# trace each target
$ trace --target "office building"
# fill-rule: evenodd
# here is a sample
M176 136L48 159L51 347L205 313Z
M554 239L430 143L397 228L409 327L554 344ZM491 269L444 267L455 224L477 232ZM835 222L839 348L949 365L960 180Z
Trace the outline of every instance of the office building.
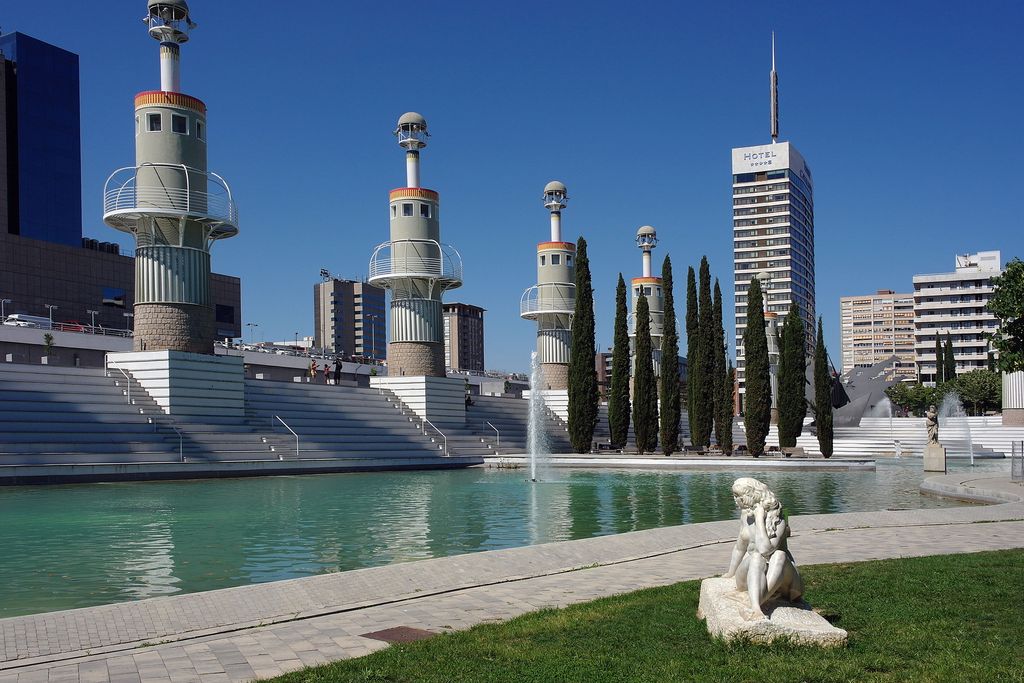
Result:
M18 235L33 239L72 246L80 245L82 220L79 67L77 55L23 34L16 32L0 36L0 233Z
M483 372L485 368L484 353L484 309L474 305L453 302L443 304L444 351L446 367L453 370Z
M792 143L778 141L777 75L775 70L773 41L771 117L771 144L732 149L734 270L735 304L736 374L740 395L744 393L744 360L743 338L747 317L746 312L747 296L751 277L758 275L764 292L765 311L785 316L793 302L799 305L807 334L806 340L808 355L813 352L816 324L815 303L814 232L813 182L810 168Z
M314 285L314 333L313 346L328 352L345 356L360 357L382 360L386 358L387 339L385 297L385 289L364 282L335 278L331 278Z
M878 290L876 294L870 295L841 297L840 304L842 373L846 373L857 367L870 367L893 358L898 359L888 368L892 374L901 379L914 379L917 373L915 363L914 295L910 293L897 293L892 290Z
M1001 274L1001 254L997 250L955 256L955 271L946 273L914 275L913 279L914 293L914 330L918 374L922 382L934 382L936 374L936 336L944 344L948 334L951 340L958 374L987 367L989 345L984 335L995 331L999 323L994 315L986 310L986 306L994 291L991 279Z

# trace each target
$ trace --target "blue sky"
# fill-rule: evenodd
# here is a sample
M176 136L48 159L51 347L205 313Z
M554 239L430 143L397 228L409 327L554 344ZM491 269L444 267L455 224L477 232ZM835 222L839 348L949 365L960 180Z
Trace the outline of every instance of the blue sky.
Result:
M913 273L949 271L956 253L1000 248L1005 260L1024 253L1020 160L1024 152L1024 54L1019 41L1024 5L1006 0L967 6L958 2L720 2L323 3L215 2L194 0L191 11L200 25L182 51L182 89L208 103L211 169L227 177L240 204L242 233L214 248L214 270L243 277L243 320L260 324L257 338L284 339L312 329L312 288L322 267L347 278L363 276L372 247L388 238L387 190L404 185L404 158L390 133L399 114L413 109L427 116L433 136L423 155L422 183L441 192L443 240L456 246L465 259L465 286L446 298L485 306L487 366L521 371L527 366L536 328L517 317L520 293L535 281L534 248L549 232L539 193L549 179L566 182L572 199L563 219L566 239L583 234L590 244L600 346L610 345L616 275L638 276L642 262L632 240L638 225L654 224L661 239L654 262L671 253L679 278L706 253L722 282L731 320L731 147L767 143L770 31L777 31L782 138L793 142L809 162L815 176L817 303L834 361L838 364L838 298L885 288L909 291ZM0 24L72 50L81 57L84 233L110 242L121 237L101 220L101 190L108 173L134 161L132 107L134 92L159 88L158 45L145 34L143 1L93 3L83 15L57 10L58 2L5 2Z

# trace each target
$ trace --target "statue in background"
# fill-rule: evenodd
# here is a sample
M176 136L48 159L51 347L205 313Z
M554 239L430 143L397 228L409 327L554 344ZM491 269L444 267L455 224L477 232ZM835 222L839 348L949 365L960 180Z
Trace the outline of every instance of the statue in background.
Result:
M799 604L803 593L803 583L786 544L790 531L782 511L782 505L774 494L764 483L752 478L739 478L732 485L732 493L737 506L740 510L740 530L733 550L729 569L723 578L735 578L736 590L747 594L755 618L764 618L763 604L776 599Z
M927 430L929 444L939 444L938 435L938 423L936 407L935 405L931 405L926 412L925 417L925 422Z

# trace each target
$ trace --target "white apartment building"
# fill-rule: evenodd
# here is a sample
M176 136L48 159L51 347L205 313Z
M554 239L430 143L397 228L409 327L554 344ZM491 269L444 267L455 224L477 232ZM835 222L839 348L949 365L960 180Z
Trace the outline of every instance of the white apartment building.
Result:
M958 374L987 367L989 345L983 334L994 332L999 322L985 307L993 292L992 277L1002 274L1001 255L998 250L955 256L955 271L948 273L915 275L913 279L915 342L918 373L922 382L934 382L936 370L935 343L937 334L944 344L948 332L951 338Z
M796 148L790 142L778 142L766 145L732 149L734 252L735 331L737 359L737 380L740 394L744 393L744 364L743 333L746 327L747 294L751 278L758 274L764 290L766 311L784 317L794 301L799 304L807 332L808 353L812 355L816 328L815 299L813 183L810 170Z
M892 290L878 290L876 294L870 295L840 297L840 308L842 373L846 373L856 367L870 367L895 356L900 360L890 368L893 374L902 379L914 379L916 375L914 294L910 293L897 293Z

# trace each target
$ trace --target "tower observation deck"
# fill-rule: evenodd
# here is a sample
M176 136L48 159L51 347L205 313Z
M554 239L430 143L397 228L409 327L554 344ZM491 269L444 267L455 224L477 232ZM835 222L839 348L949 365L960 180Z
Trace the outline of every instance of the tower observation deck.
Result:
M652 348L652 359L655 375L660 375L662 338L664 334L664 293L661 276L655 277L652 273L652 251L657 245L658 240L655 228L648 226L643 226L637 230L636 241L637 245L642 251L642 276L631 279L632 314L629 318L629 332L631 340L631 346L635 349L636 318L637 302L641 294L645 295L649 307Z
M227 181L207 168L207 108L201 100L180 92L180 46L187 41L194 26L186 0L149 0L145 20L150 36L160 43L161 89L141 92L135 98L136 164L116 170L105 183L103 198L103 219L108 226L135 235L136 244L135 327L134 345L135 351L183 351L212 354L215 329L210 290L210 251L214 242L238 234L238 210Z
M390 317L392 337L388 347L388 377L403 376L446 377L442 300L444 292L461 286L463 280L461 255L455 248L440 242L439 211L439 196L436 191L420 187L420 150L427 145L428 132L426 119L418 113L410 112L402 115L394 132L401 147L406 150L407 186L390 191L390 240L375 247L369 263L369 282L391 291Z
M566 186L557 180L545 185L543 196L544 206L550 211L550 240L537 244L537 284L525 290L521 298L520 311L522 318L538 322L537 351L544 375L544 389L563 390L568 388L568 367L570 356L572 318L575 310L575 243L562 241L561 226L561 212L566 206L569 198Z

